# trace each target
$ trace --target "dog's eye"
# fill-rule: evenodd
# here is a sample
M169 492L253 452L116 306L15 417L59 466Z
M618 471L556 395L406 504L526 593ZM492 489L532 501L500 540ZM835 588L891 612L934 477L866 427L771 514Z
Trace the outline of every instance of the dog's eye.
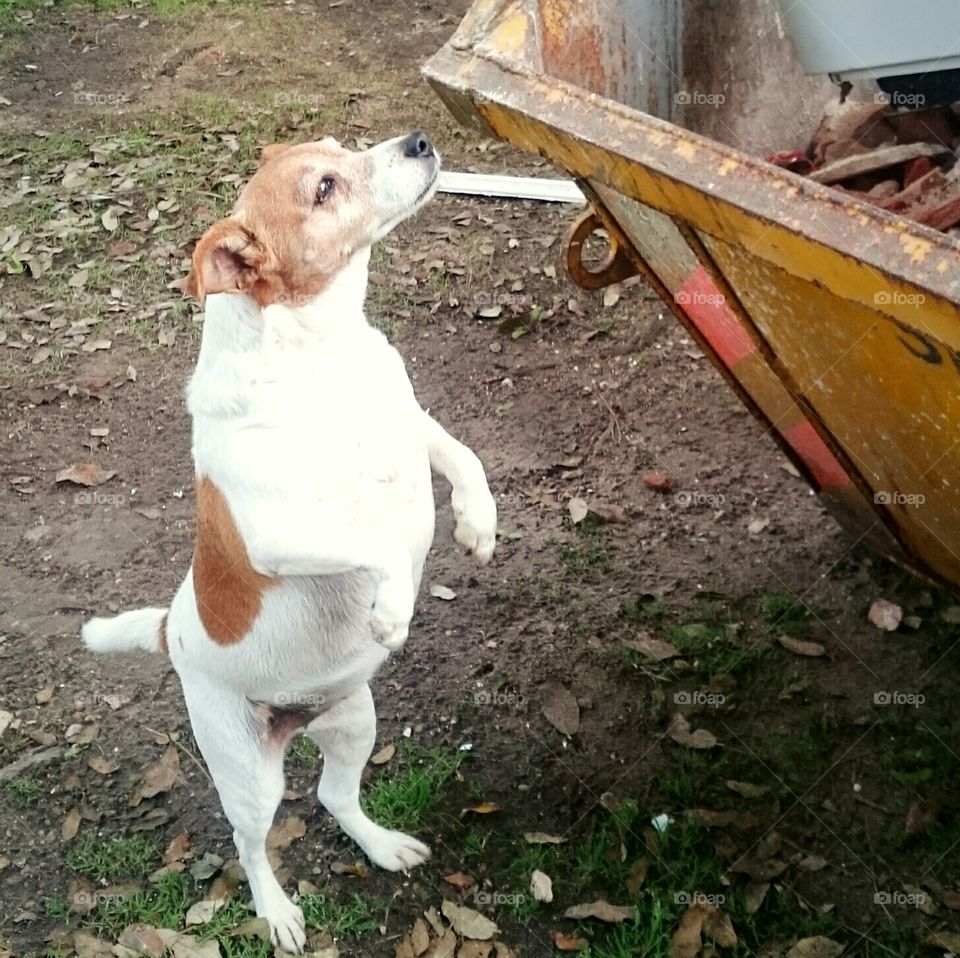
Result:
M316 193L315 204L320 205L328 199L334 190L335 184L334 178L330 176L325 176L320 182Z

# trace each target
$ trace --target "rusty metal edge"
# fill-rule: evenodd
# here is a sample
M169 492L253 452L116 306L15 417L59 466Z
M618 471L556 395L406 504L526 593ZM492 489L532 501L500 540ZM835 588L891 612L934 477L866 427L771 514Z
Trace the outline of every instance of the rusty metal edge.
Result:
M458 119L480 120L486 131L530 150L518 137L494 128L485 105L494 105L517 117L602 152L608 162L606 169L589 173L626 195L634 195L615 181L616 167L632 163L684 189L692 189L706 199L726 205L769 227L771 233L782 231L867 268L897 284L924 291L950 308L949 321L956 322L957 301L960 297L960 244L946 235L844 196L839 192L790 173L711 140L557 79L537 76L488 57L443 48L423 66L424 75ZM874 229L859 228L850 241L837 242L843 226L849 230L851 213L873 222ZM688 166L685 177L678 174L678 154L686 145L698 155L698 163ZM764 196L754 199L737 192L734 184L744 182L744 171ZM657 141L641 158L639 148L612 148L611 141L616 135L629 144ZM648 197L633 197L673 217L681 212L668 202L658 205ZM889 316L896 315L856 296L836 293ZM917 246L930 250L923 267L914 259ZM782 225L800 216L805 220L802 231ZM739 175L724 176L716 172L726 164ZM611 117L620 119L622 128L612 130ZM585 170L573 170L574 175L587 175ZM926 265L939 254L937 265ZM568 120L576 115L576 130ZM532 144L541 155L544 146Z

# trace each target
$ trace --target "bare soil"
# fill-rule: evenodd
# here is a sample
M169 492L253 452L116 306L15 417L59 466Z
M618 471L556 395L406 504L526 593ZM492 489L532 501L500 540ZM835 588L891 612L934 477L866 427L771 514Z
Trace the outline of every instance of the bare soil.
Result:
M388 955L423 907L455 894L441 876L466 868L495 890L523 831L589 835L612 802L636 801L647 818L665 811L679 821L690 808L755 812L753 827L710 829L713 851L730 869L731 894L747 880L734 869L774 832L787 867L773 881L798 922L828 914L849 955L917 954L926 934L960 928L955 912L960 831L952 776L960 765L952 668L957 662L951 601L850 542L649 288L626 283L615 305L571 285L560 267L563 231L577 212L567 207L442 196L375 254L369 312L385 325L406 360L421 403L481 455L499 503L501 535L494 564L480 571L453 547L446 490L438 484L439 528L425 581L454 589L453 602L422 594L410 641L375 680L382 744L409 737L427 747L471 747L469 759L444 799L447 816L419 830L436 850L432 864L407 878L331 876L328 864L357 856L310 796L316 769L292 764L286 813L304 818L309 833L283 853L293 889L298 878L394 901L383 934L352 943L345 954ZM80 833L120 834L146 821L162 846L186 830L196 848L232 857L230 831L193 746L177 680L161 656L93 657L79 648L78 626L89 614L168 602L191 560L193 493L184 387L195 357L200 317L184 307L137 311L172 299L192 244L225 201L215 182L229 169L244 178L252 168L243 147L232 160L230 138L252 128L298 140L331 133L349 145L422 127L454 168L551 173L542 162L460 131L419 78L418 66L452 31L467 3L348 2L223 6L161 14L145 7L103 12L77 7L44 9L4 41L0 62L4 156L29 155L0 165L0 207L22 217L34 201L18 187L22 164L46 142L37 130L92 146L147 122L162 141L167 113L203 108L191 178L169 232L93 231L86 246L56 253L50 274L0 272L3 439L0 484L0 707L16 717L0 738L0 770L40 747L65 751L20 775L40 787L32 803L6 789L0 807L0 951L39 955L80 919L52 914L44 902L67 894L65 816L81 811ZM86 263L116 262L109 245L130 237L148 253L170 244L148 284L122 272L91 291L87 307L70 298L66 280ZM583 887L525 919L497 912L505 939L529 956L551 954L551 931L572 928L562 909L612 890ZM85 342L108 337L108 350L66 349L59 365L32 362L40 333L61 310L73 323L91 303L96 315ZM137 782L172 733L182 745L180 783L141 807L128 804ZM541 713L550 681L570 688L581 707L579 731L564 737ZM719 740L706 758L676 743L666 732L677 711ZM881 596L921 619L917 628L880 633L865 616ZM55 481L58 471L78 461L116 471L110 482L89 490ZM648 637L691 644L670 664L656 664L622 643ZM798 657L777 643L787 626L826 649L822 658ZM570 499L586 501L622 521L570 523ZM749 777L771 789L765 800L750 803L723 784ZM489 836L490 859L463 857L469 833ZM786 933L737 954L784 954L791 941ZM482 799L502 809L481 822L458 812ZM920 802L936 811L915 835L906 823ZM65 738L70 726L96 727L96 739L79 746ZM927 894L929 914L899 900L906 886ZM671 492L648 489L642 478L654 470L670 476ZM98 754L120 763L106 776L87 765ZM183 173L173 153L157 190ZM920 704L884 705L883 695L921 696ZM891 924L905 930L902 947L889 944ZM53 180L62 179L62 160L50 153ZM503 306L495 319L477 315L492 302ZM174 343L161 346L158 331L176 328ZM33 310L62 296L64 309Z

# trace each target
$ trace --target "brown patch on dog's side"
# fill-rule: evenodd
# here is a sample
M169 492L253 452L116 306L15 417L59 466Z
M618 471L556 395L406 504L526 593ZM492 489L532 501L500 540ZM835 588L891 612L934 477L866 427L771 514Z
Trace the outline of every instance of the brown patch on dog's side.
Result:
M278 580L257 572L251 565L245 544L225 498L217 486L206 477L200 477L196 486L197 510L197 539L193 565L193 577L199 615L208 634L217 644L228 645L238 642L248 633L260 610L264 591L277 584Z
M159 650L165 655L169 655L169 649L167 631L167 623L168 615L164 614L161 620L158 631L158 642Z

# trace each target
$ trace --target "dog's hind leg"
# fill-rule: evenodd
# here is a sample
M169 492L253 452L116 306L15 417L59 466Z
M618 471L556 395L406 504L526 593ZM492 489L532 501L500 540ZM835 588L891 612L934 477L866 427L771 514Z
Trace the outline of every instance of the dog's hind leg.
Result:
M374 864L391 871L408 870L429 858L430 851L423 843L403 833L386 829L370 820L362 810L359 801L361 774L374 746L376 733L376 718L373 700L368 686L364 685L320 715L304 730L317 744L323 755L324 763L317 794L320 801L334 817L344 832L356 841Z
M250 886L258 916L265 918L269 924L273 943L288 951L300 953L305 943L304 919L301 910L284 893L267 858L266 839L284 790L283 743L270 741L267 724L247 699L208 682L193 680L182 683L195 737L217 789L225 813L234 829L233 838Z

